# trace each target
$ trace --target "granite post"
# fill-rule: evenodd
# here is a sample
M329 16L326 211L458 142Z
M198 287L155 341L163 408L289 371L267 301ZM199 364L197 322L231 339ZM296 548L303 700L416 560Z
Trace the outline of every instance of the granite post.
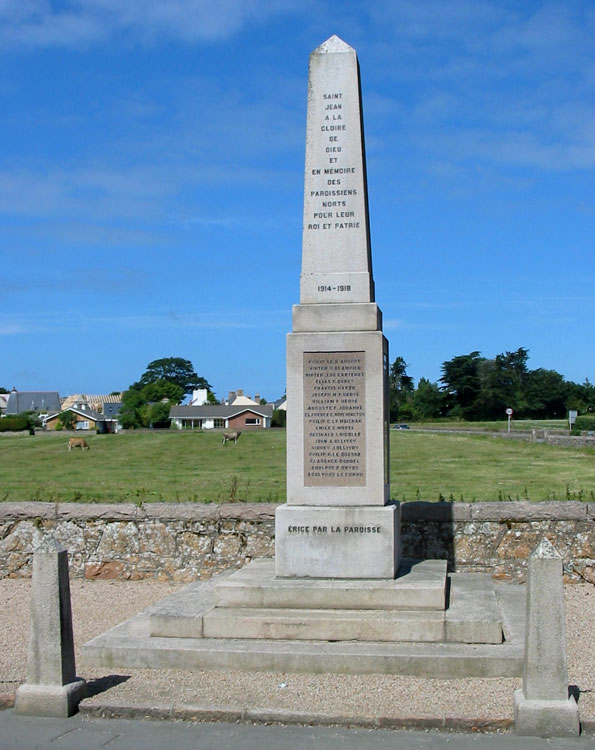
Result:
M29 645L27 669L27 682L18 688L15 701L15 712L19 714L40 716L67 717L75 713L79 702L86 696L86 682L76 677L67 551L52 537L48 535L35 550L33 560Z
M382 316L374 299L369 230L366 171L358 61L354 50L334 35L310 54L300 304L293 307L293 330L287 338L287 505L276 511L276 575L282 577L343 578L395 578L399 559L399 513L397 505L389 505L388 380L388 344L382 333Z
M575 736L579 734L579 717L577 705L573 696L569 696L566 648L562 559L558 552L547 539L543 538L529 558L527 593L527 608L523 678L523 688L514 692L514 710L515 730L516 734L544 737Z

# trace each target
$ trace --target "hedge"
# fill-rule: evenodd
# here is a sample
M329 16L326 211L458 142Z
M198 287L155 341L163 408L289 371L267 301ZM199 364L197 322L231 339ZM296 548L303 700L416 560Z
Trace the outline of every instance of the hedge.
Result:
M584 431L595 431L595 416L578 416L573 426L572 434L576 435L580 435Z
M21 431L29 429L29 415L20 415L18 416L8 416L0 419L0 432L13 431Z

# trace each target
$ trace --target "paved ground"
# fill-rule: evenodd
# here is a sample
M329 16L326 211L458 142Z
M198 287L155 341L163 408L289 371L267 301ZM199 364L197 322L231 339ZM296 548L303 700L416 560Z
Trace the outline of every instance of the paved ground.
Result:
M16 716L11 709L0 712L0 745L3 750L96 750L107 748L111 750L161 750L166 747L182 750L236 748L240 750L310 750L317 747L326 750L408 750L454 748L462 750L472 749L525 750L593 748L593 737L586 737L570 740L559 739L547 740L499 734L455 734L385 730L363 730L326 727L313 727L216 723L162 722L73 718L69 719L53 719Z
M173 713L180 718L209 720L209 711L217 710L222 719L240 717L246 722L258 718L265 722L267 714L276 721L298 722L300 716L312 721L349 725L412 728L437 726L481 730L511 727L512 720L512 691L521 684L518 679L458 680L431 680L385 675L339 675L221 672L184 672L172 670L102 670L85 664L78 653L77 672L89 682L92 694L85 702L86 710L122 717L144 716L150 706L154 718L169 718ZM74 579L71 584L77 652L86 641L136 614L150 604L172 593L178 586L156 582L88 581ZM566 603L569 664L569 682L580 690L579 707L581 719L589 724L591 748L595 729L595 587L589 584L566 586ZM0 702L3 693L9 704L16 687L25 680L30 580L4 580L0 582ZM11 712L3 711L0 715L3 725L10 726ZM287 736L302 736L295 726ZM4 750L4 734L0 733L0 748ZM407 736L399 731L398 738Z

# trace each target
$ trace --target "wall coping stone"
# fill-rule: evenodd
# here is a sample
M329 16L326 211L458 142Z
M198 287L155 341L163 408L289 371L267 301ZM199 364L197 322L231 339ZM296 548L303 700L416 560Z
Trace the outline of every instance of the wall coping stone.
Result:
M197 503L148 503L139 508L139 517L148 520L150 519L174 521L178 520L185 521L217 521L220 516L220 505L212 503L207 504Z
M440 521L471 520L471 505L467 503L439 502L413 501L400 504L402 521Z
M0 502L0 521L8 520L11 521L26 520L32 518L51 519L55 519L56 515L56 503L26 501L24 502Z
M584 503L577 501L555 501L543 502L515 501L513 502L486 502L471 504L471 519L479 521L499 521L503 520L518 521L559 520L586 520L588 503Z
M233 519L251 521L268 521L274 519L276 509L281 504L271 503L238 503L216 504L189 503L105 504L28 502L0 502L0 521L16 521L34 518L57 520L89 520L93 519L118 521L165 520L172 521ZM413 501L400 504L402 521L433 521L437 522L460 521L501 521L582 520L595 519L595 503L586 503L575 501L532 502L528 501L497 501L473 503Z

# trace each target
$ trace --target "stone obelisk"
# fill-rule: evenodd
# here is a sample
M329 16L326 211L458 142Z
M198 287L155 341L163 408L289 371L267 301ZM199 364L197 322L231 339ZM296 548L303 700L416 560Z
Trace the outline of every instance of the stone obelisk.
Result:
M395 578L400 550L398 507L389 504L388 392L387 388L388 346L382 332L381 314L374 300L369 231L366 172L358 59L354 50L335 35L311 53L309 72L303 235L300 304L293 307L293 330L287 341L287 505L278 509L276 516L276 576L284 577L343 578Z

